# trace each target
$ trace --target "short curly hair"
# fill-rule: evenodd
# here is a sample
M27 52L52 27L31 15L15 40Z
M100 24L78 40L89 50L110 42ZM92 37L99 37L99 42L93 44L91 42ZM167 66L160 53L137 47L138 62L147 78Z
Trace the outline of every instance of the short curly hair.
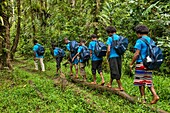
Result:
M91 37L92 38L98 38L96 34L92 34Z
M144 25L137 25L134 30L136 31L136 33L144 34L148 34L149 33L149 29Z

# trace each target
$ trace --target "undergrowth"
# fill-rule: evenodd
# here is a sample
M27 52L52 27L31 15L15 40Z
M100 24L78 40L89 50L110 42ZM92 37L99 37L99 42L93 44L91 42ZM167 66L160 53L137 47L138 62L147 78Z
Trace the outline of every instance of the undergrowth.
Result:
M86 87L81 87L68 81L68 84L64 90L59 86L54 86L53 78L56 78L55 73L55 61L45 62L46 70L45 72L38 71L34 71L32 59L27 61L24 61L24 63L20 62L15 62L14 70L13 72L3 71L0 72L0 112L8 113L8 112L12 113L19 112L23 113L24 112L51 112L49 113L58 112L62 112L66 113L77 112L81 113L85 112L94 113L105 113L109 112L114 113L149 113L153 112L148 108L141 104L132 104L116 95L105 92L101 92L90 89ZM170 112L170 88L169 81L170 83L170 78L161 76L156 76L155 74L154 79L154 83L156 91L160 97L160 99L156 105L152 105L155 107ZM133 86L133 78L131 78L127 75L122 75L122 79L123 86L126 92L130 95L136 97L140 97L138 87ZM92 82L92 78L90 66L86 68L88 82ZM149 103L152 99L151 93L146 89L147 102ZM66 67L62 66L62 69L65 75L69 75L69 66ZM109 74L104 72L104 77L107 84L110 78ZM101 80L98 74L97 76L97 82L100 83ZM117 87L117 84L114 80L113 87Z

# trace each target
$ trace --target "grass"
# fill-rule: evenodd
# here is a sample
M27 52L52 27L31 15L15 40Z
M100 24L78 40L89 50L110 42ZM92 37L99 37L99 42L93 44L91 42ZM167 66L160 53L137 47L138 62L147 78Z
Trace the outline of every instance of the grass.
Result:
M63 91L60 85L55 87L53 82L53 78L55 78L55 61L45 62L46 72L42 72L38 71L38 72L33 71L33 60L28 60L23 63L19 62L16 62L14 67L15 67L13 72L1 71L0 74L1 79L0 80L0 112L5 113L16 113L32 112L30 113L38 112L42 113L45 112L54 113L52 112L70 113L74 112L83 113L89 112L90 113L105 113L109 112L116 113L152 113L153 111L143 105L136 104L132 104L116 95L111 94L107 92L102 93L97 91L92 90L86 87L78 87L80 86L69 82ZM170 112L170 107L169 109L170 101L170 88L169 81L170 83L170 78L165 77L161 76L154 76L154 83L156 91L160 97L160 101L155 105L152 106L162 109ZM123 87L128 94L139 97L139 91L137 87L133 86L133 78L129 78L128 75L123 75L122 78ZM92 81L92 78L90 66L86 68L88 80L89 82ZM148 104L151 101L152 97L149 91L146 89L147 100ZM63 72L67 75L69 74L69 68L62 67ZM104 77L106 82L108 82L110 77L108 73L104 73ZM97 78L97 82L100 83L100 78L98 74ZM114 80L113 87L118 86ZM33 85L29 84L31 80ZM41 96L37 93L40 92Z

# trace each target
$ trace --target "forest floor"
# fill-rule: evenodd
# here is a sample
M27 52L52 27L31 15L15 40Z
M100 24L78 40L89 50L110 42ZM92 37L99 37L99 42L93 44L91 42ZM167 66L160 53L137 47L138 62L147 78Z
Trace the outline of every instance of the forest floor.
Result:
M46 70L45 72L38 71L34 71L34 65L32 60L23 60L21 61L14 61L14 71L10 72L6 71L1 71L0 74L1 79L0 82L0 112L5 112L3 113L10 112L51 112L49 113L58 112L62 112L66 113L75 112L83 113L87 112L94 113L92 112L101 113L109 113L107 112L116 113L150 113L154 112L144 105L136 103L137 104L133 104L126 100L116 95L106 92L101 92L91 89L87 87L81 87L77 84L72 83L69 79L67 75L69 75L69 66L61 68L66 76L66 81L58 81L58 84L54 84L54 79L56 79L55 72L56 68L55 67L55 61L45 62ZM153 107L165 110L170 113L170 78L161 76L154 76L155 89L160 97L160 99ZM126 75L123 75L122 80L123 86L126 92L132 96L139 97L139 92L137 87L133 86L133 79ZM92 75L91 77L90 67L87 67L86 70L87 72L88 82L92 81ZM152 100L152 96L148 90L146 90L147 104ZM109 73L104 73L106 84L109 80ZM97 76L97 82L100 83L100 78L101 77ZM113 83L113 87L117 87L115 80Z

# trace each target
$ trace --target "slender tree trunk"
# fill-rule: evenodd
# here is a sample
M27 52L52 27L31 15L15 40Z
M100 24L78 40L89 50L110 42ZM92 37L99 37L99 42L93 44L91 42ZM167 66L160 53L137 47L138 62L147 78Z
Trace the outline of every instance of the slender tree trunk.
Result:
M3 60L4 62L3 55L3 49L4 41L3 34L4 28L1 24L0 26L0 69L4 68L3 67Z
M44 11L43 6L44 8L43 4L43 0L40 0L41 9L40 10L40 15L41 25L40 30L41 28L41 33L44 37L44 24L43 13L44 15L43 9Z
M6 18L5 22L6 32L6 38L5 36L6 40L5 48L8 50L4 53L6 53L6 64L8 68L9 66L9 69L12 69L11 61L10 52L10 24L8 20L10 19L8 18Z
M98 21L98 17L97 16L100 10L100 0L96 0L96 5L94 9L94 19L95 27L94 34L98 34L98 27L97 29Z
M13 45L11 49L11 59L13 60L14 55L16 51L18 45L20 34L20 25L21 21L20 14L21 16L20 5L20 0L17 0L17 5L18 17L17 30L16 36L13 42Z
M36 32L36 28L34 24L34 19L35 21L34 14L32 6L32 2L33 1L29 0L30 4L31 15L31 19L33 32L33 39L35 36Z

